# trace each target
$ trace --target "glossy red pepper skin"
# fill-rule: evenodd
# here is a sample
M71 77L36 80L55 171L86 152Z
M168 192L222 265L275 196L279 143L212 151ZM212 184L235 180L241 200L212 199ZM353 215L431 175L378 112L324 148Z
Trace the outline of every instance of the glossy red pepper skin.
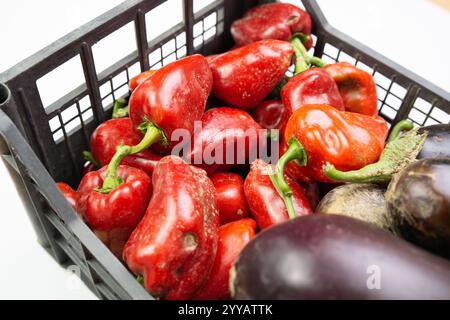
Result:
M88 225L116 256L121 257L123 247L128 238L143 216L150 200L152 193L152 185L150 177L144 172L136 168L125 166L119 166L117 172L124 182L108 194L101 193L96 190L101 188L103 183L107 167L104 167L97 171L89 172L81 181L77 191L78 196L77 201L77 210L81 215Z
M119 119L112 119L105 122L96 128L91 137L91 150L94 157L100 164L102 166L108 165L116 151L116 147L120 145L137 145L143 137L134 130L130 118L121 118ZM137 154L125 157L121 162L121 164L137 168L142 170L151 176L156 165L156 163L163 157L148 150L145 150Z
M227 223L246 218L249 216L249 210L244 191L244 181L239 174L222 172L220 173L213 174L210 178L215 188L216 194L216 202L220 217L220 224L223 225Z
M166 299L190 299L204 283L212 268L217 248L219 221L219 216L216 206L214 186L203 170L187 164L179 158L174 156L167 156L160 161L156 167L153 176L153 183L154 193L144 217L129 239L124 249L123 258L127 265L135 274L143 275L145 288L154 296Z
M253 118L262 128L270 130L275 129L282 130L285 126L289 118L289 114L287 110L282 102L278 100L268 100L263 102L252 111L251 114Z
M229 284L229 273L234 262L244 247L254 238L256 231L256 222L251 219L244 219L226 224L220 227L217 253L215 259L213 268L205 284L195 296L194 299L201 300L219 300L230 299Z
M252 215L256 219L259 229L264 229L279 223L289 220L287 209L283 200L273 185L268 174L268 164L261 160L257 160L252 163L250 171L245 181L244 186L245 193ZM314 213L313 212L306 196L304 189L287 175L285 175L285 179L292 191L292 198L296 216L302 216Z
M289 114L291 114L300 108L305 105L320 104L324 104L332 106L341 111L345 111L345 106L335 81L323 69L317 68L313 68L299 74L294 77L285 85L281 91L281 95L282 101L288 111Z
M378 113L378 104L376 84L372 76L368 73L347 62L342 62L335 64L327 65L324 69L334 80L337 84L344 102L346 111L373 116Z
M237 109L225 107L221 107L211 109L205 112L201 120L202 128L193 138L193 143L191 152L188 156L192 163L211 174L217 171L224 171L237 164L249 163L249 156L253 153L257 154L258 146L263 147L266 142L265 137L261 138L261 127L253 119L249 114L244 111ZM217 155L217 160L212 163L206 163L205 158L215 150L219 150L223 150L222 156ZM234 158L232 159L228 152L234 152ZM227 163L227 155L232 161L232 163ZM239 146L245 146L244 150ZM227 148L227 140L228 144L229 148Z
M213 93L216 97L225 102L230 106L246 110L254 108L263 101L281 80L292 62L293 49L290 43L284 41L274 40L263 40L232 50L217 57L210 61L210 66L214 77Z
M283 3L274 3L257 6L251 9L240 19L234 22L231 27L231 33L235 41L239 46L266 39L275 39L287 41L296 33L302 33L307 35L311 34L312 22L308 13L301 9L291 4Z
M298 171L302 171L304 175L318 182L333 182L323 174L323 166L328 162L335 166L338 170L347 171L359 169L378 160L384 148L388 132L387 122L379 116L368 116L355 113L338 111L334 107L323 105L308 105L297 110L291 117L287 124L284 136L285 141L289 141L290 137L295 137L303 146L307 154L308 160L306 167L299 167Z
M185 129L192 133L194 128L194 121L200 120L205 110L206 102L212 87L213 78L206 59L200 55L192 55L171 63L163 67L156 72L139 85L132 93L129 101L130 117L133 123L134 128L137 129L144 123L149 121L164 131L164 133L170 142L173 131L180 129ZM177 143L173 142L169 147L172 147Z
M134 77L129 81L129 88L132 92L133 91L137 88L137 86L146 80L156 72L156 70L147 70L149 71L145 71Z
M60 183L56 183L56 185L57 187L64 196L71 206L76 210L77 204L77 192L70 187L70 186L65 183L58 182Z

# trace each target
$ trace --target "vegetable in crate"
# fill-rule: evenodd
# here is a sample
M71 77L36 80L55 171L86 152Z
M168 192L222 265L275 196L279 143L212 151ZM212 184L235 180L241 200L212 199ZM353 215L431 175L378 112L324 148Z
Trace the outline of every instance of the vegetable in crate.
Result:
M266 143L265 137L260 137L261 133L261 127L253 119L249 114L242 110L225 107L221 107L211 109L205 112L201 119L202 127L200 131L194 133L191 152L187 157L194 164L205 170L210 174L219 170L223 171L235 165L248 163L251 157L256 158L258 150L262 148Z
M396 229L402 237L418 245L426 248L436 253L444 256L450 259L450 158L432 158L430 159L423 159L413 163L407 167L393 178L386 194L386 199L388 211L392 218Z
M289 118L289 114L286 109L286 108L282 102L278 100L268 100L263 102L252 111L251 114L253 118L262 128L270 130L271 129L276 129L280 130L284 127L287 122Z
M335 188L325 195L317 207L317 212L325 214L335 214L347 216L367 222L387 230L393 231L393 225L392 216L387 212L385 200L385 188L374 184L346 184Z
M440 125L436 125L419 128L418 133L427 133L427 137L421 150L416 159L421 159L441 157L450 157L450 124L442 124Z
M246 246L236 261L230 275L232 298L239 299L271 300L276 299L450 299L450 262L420 249L394 236L388 232L356 219L335 215L323 215L319 214L295 219L264 231Z
M245 193L252 215L256 219L259 229L264 229L297 216L308 215L313 213L307 197L306 197L304 188L295 182L287 176L285 176L286 181L292 192L292 208L287 208L285 203L278 193L276 189L272 183L269 175L274 168L263 161L259 159L252 163L250 171L245 181L244 185Z
M241 46L264 39L275 39L287 41L291 38L294 33L300 32L307 35L311 34L312 22L308 13L294 5L285 3L273 3L257 6L251 9L240 19L234 22L231 27L231 33L237 45ZM312 45L312 38L308 37L307 47L310 48Z
M116 148L121 145L129 145L133 146L138 144L142 137L134 131L130 118L122 118L120 119L112 119L105 122L96 128L91 137L91 148L93 157L98 161L101 166L108 165L116 152ZM148 150L144 150L136 154L129 155L121 160L121 164L126 165L140 169L144 171L150 176L152 175L156 163L163 157Z
M307 162L306 166L297 168L306 176L320 182L333 182L322 171L323 165L330 163L343 170L359 169L378 160L383 150L388 132L387 122L378 116L369 116L347 112L342 112L330 106L324 105L307 105L294 112L287 124L284 136L286 142L288 140L289 147L278 163L277 173L280 178L286 164L291 160Z
M373 116L378 113L377 104L378 103L376 85L372 76L368 73L347 62L339 62L341 63L332 64L325 66L324 69L332 78L336 82L344 102L346 111Z
M219 221L219 216L216 206L214 186L208 178L205 171L187 164L180 158L173 156L167 156L158 162L153 175L153 185L154 193L144 217L132 234L124 248L123 257L129 268L136 274L144 276L144 286L153 296L168 299L190 299L205 282L213 266L217 248Z
M139 85L143 82L147 80L149 78L154 74L155 74L157 70L147 70L132 78L129 82L129 87L130 91L134 91L137 87Z
M287 110L288 114L290 115L303 106L308 105L328 105L334 107L338 110L345 111L345 107L337 86L334 80L323 69L316 68L305 71L293 77L283 88L281 92L282 101Z
M164 66L140 84L133 92L129 100L129 112L134 129L145 135L139 144L132 146L119 146L112 160L120 162L124 157L142 152L158 141L161 151L169 151L176 143L170 141L173 131L183 129L193 134L194 122L200 119L205 109L207 99L212 88L212 75L206 59L200 55L192 55ZM111 189L118 185L119 180L114 170L110 168L104 182L103 190Z
M253 43L240 48L235 49L220 55L210 61L210 65L214 80L213 93L215 96L233 107L247 110L255 107L262 102L282 79L290 65L293 53L293 49L289 42L275 40L265 40Z
M244 181L237 173L216 173L210 178L215 188L216 202L217 208L219 212L221 225L248 217L249 215L249 210L244 191Z
M116 256L120 257L122 253L122 248L132 232L143 216L152 195L152 186L150 177L144 171L128 166L118 166L117 161L112 164L116 167L118 176L120 179L120 184L111 190L106 190L102 189L103 182L107 174L108 167L104 167L98 171L90 172L83 177L78 188L77 211L81 215L88 225Z
M60 183L56 183L56 185L57 187L64 196L71 206L76 210L77 204L77 192L72 189L68 184L59 182Z
M208 300L229 299L230 297L229 286L229 272L235 260L244 247L254 238L256 230L256 224L254 220L250 219L242 219L242 220L231 222L220 227L219 232L218 248L213 267L205 284L194 297L194 299L201 300Z

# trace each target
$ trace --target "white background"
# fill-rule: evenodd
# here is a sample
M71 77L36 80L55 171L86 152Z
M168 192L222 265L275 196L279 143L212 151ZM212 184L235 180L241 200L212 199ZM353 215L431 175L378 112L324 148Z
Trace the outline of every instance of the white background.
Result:
M326 16L332 25L450 92L450 44L449 40L450 26L450 12L428 0L318 0ZM3 163L0 161L0 198L1 202L0 243L0 299L95 299L94 295L83 285L77 286L67 272L58 266L36 242L34 233ZM0 61L0 72L4 71L40 49L121 2L121 0L39 0L19 0L9 1L1 0L0 35L1 42ZM171 0L171 4L157 19L151 32L159 33L157 26L173 19L181 0ZM96 59L107 61L109 59L108 50L114 50L114 46L121 45L116 43L98 53ZM207 0L193 0L197 6L201 6ZM124 39L124 43L133 43L134 39ZM450 1L440 0L450 7ZM61 90L66 88L61 82Z

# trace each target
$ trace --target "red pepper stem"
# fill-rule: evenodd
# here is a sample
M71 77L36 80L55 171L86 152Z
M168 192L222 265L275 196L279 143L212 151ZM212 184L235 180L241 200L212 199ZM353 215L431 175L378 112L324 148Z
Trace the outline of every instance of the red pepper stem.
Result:
M96 160L91 152L87 151L83 151L82 153L85 160L90 163L95 167L93 168L99 169L100 167L100 165Z
M401 121L397 123L391 131L391 132L387 141L388 143L393 141L397 139L403 131L409 131L413 129L415 127L414 126L410 121L406 120L401 120Z
M274 186L284 201L290 218L292 219L296 217L296 216L292 201L292 191L289 186L286 182L284 178L284 170L287 163L291 161L296 161L297 165L305 166L307 163L307 156L305 151L303 147L299 141L295 137L291 137L288 143L288 150L284 154L279 160L276 166L276 173L270 175L271 180Z
M415 161L422 148L428 134L427 132L420 134L416 130L412 130L407 133L388 143L380 157L380 159L377 163L371 164L361 169L352 171L345 172L337 170L334 166L328 163L323 169L324 174L329 178L338 182L363 183L374 183L385 184L389 183L393 176L402 170L411 163Z
M123 118L128 117L129 113L129 107L128 107L125 99L122 98L118 98L114 103L112 114L112 118L114 119L119 118Z
M129 146L121 145L116 148L116 152L109 164L107 169L102 188L97 191L104 193L109 193L124 182L122 180L117 174L117 169L124 157L132 154L136 154L145 150L150 147L154 143L160 141L164 144L167 144L167 140L163 131L150 122L146 121L138 127L140 131L146 132L143 138L139 144L134 146Z
M326 65L325 61L318 57L312 56L309 55L303 43L305 43L307 36L301 33L295 33L291 39L291 44L294 50L296 58L294 76L309 69L311 66L322 67Z
M308 59L308 55L304 46L301 41L298 37L293 37L291 41L291 44L293 48L296 57L295 64L294 76L299 74L307 70L308 70L309 66L307 61Z

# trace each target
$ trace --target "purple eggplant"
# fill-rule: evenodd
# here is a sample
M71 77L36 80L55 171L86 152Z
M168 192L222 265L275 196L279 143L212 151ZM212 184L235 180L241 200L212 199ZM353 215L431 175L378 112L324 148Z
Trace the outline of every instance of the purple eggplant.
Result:
M345 216L317 214L294 219L268 229L264 231L249 243L239 256L230 273L230 288L234 299L403 299L450 299L450 261L431 254L405 241L394 236L390 233L365 222Z
M441 157L450 157L450 124L443 124L439 125L435 125L431 126L423 127L419 129L419 133L428 132L428 135L426 139L423 147L417 158L418 159L432 158Z
M389 215L392 217L393 225L397 233L407 240L445 257L450 258L450 158L434 158L430 159L422 159L410 165L393 178L386 193L386 202Z

